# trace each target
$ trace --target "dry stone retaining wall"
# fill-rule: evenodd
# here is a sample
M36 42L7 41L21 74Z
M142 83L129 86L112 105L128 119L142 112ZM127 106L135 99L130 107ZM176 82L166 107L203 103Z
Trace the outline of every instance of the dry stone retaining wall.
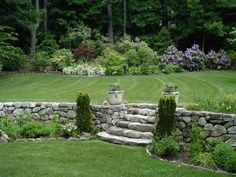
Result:
M202 128L201 137L206 141L210 141L215 139L224 141L231 144L232 146L236 147L236 114L231 114L217 113L202 111L189 111L185 109L181 108L177 108L176 113L176 118L178 129L179 135L183 137L183 141L187 143L190 141L189 134L190 136L190 130L193 123L198 124ZM31 102L9 102L5 103L0 103L0 118L6 116L13 118L20 116L24 114L29 114L34 120L48 121L54 116L58 117L61 123L70 122L75 122L76 111L76 104L72 103L49 103L43 102L39 103ZM158 120L158 110L157 105L151 104L133 104L110 106L112 105L103 104L105 105L91 105L91 109L93 122L94 125L106 131L110 126L116 125L119 120L124 120L128 115L129 111L137 112L137 120L140 120L141 123L147 123L146 120L142 119L142 115L150 116L150 122L148 123L155 124ZM155 112L156 120L152 120Z

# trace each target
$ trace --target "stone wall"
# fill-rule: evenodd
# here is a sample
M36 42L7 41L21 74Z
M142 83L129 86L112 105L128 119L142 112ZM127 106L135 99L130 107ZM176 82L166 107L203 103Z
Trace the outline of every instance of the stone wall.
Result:
M190 130L193 123L198 124L202 129L201 136L204 140L209 141L215 139L221 140L231 144L232 146L236 147L236 114L231 114L217 113L202 111L189 111L185 109L181 108L177 108L176 113L176 117L179 135L183 136L183 141L187 143L190 141L189 134L190 136ZM32 103L34 102L26 103L16 102L12 103L8 102L6 103L0 103L0 118L6 116L13 118L19 116L23 114L29 114L34 120L48 121L54 116L58 117L61 123L70 122L75 122L76 111L76 104L72 103ZM130 104L113 106L105 104L103 105L91 105L93 124L103 130L107 130L111 126L116 124L118 120L127 120L129 112L133 111L137 113L137 116L131 117L137 119L139 122L155 124L158 120L158 110L157 105L151 104ZM148 118L146 119L144 118L144 114Z

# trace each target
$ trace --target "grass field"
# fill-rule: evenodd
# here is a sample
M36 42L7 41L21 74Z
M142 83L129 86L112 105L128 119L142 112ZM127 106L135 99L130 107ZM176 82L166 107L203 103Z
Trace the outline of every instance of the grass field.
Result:
M85 91L89 93L92 103L101 102L106 100L106 90L109 84L115 82L120 82L122 88L125 92L124 100L127 102L142 102L157 103L160 95L160 93L165 84L171 82L177 85L181 94L180 101L182 103L192 102L195 97L204 96L213 97L220 97L225 94L231 94L236 92L236 71L210 71L206 72L189 72L177 74L148 76L134 76L100 77L95 77L91 78L85 77L80 77L64 76L48 74L39 74L35 73L29 74L17 74L5 75L0 77L0 101L57 101L64 102L62 101L75 102L77 91Z
M198 169L179 166L176 164L172 164L148 157L144 147L133 147L116 145L94 140L95 141L72 142L59 141L41 142L17 142L5 144L0 144L0 177L75 177L79 176L84 177L201 177L212 177L229 176L231 175L220 174Z

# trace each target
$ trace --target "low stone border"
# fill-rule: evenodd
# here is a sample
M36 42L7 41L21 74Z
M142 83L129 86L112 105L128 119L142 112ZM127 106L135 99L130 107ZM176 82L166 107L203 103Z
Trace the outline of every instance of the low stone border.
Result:
M236 177L236 173L230 173L225 171L219 170L221 169L214 170L204 167L191 164L189 164L181 162L175 160L169 161L171 160L167 160L152 154L149 149L150 147L150 146L149 144L146 148L146 152L149 157L156 159L174 164L178 164L179 168L181 166L193 168L204 170L205 170L217 173L232 175L235 175Z

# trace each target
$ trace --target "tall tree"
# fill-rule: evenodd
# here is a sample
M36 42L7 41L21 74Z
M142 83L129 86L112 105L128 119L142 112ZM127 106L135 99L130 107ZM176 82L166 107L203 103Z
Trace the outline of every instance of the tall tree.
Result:
M48 4L48 0L44 0L44 30L45 36L47 36L48 28L48 9L47 11Z
M124 9L123 7L124 11L124 23L123 32L125 36L126 34L127 30L126 32L127 28L126 30L127 26L127 0L124 0Z
M108 21L108 37L109 43L111 43L112 45L113 41L113 30L112 15L112 5L113 4L109 3L107 5Z

